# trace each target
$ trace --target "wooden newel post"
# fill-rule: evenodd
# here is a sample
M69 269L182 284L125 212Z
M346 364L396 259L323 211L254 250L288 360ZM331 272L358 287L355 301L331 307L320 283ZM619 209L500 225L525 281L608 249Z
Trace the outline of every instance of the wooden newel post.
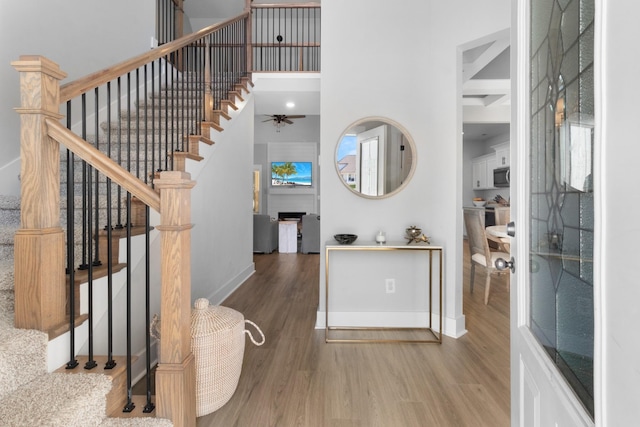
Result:
M15 327L46 331L65 322L66 307L65 262L65 236L60 224L60 153L59 144L47 135L46 118L53 118L58 120L62 117L59 113L59 83L66 75L57 64L41 56L21 56L19 60L11 63L20 74L21 106L16 109L21 119L21 226L15 236L14 256L15 272Z
M157 413L159 417L171 419L175 427L195 426L196 400L195 370L194 357L191 350L191 276L190 272L191 230L192 226L190 222L191 190L195 184L188 173L177 171L161 172L160 177L153 182L160 193L160 224L157 228L161 234L161 338L159 361L156 376Z

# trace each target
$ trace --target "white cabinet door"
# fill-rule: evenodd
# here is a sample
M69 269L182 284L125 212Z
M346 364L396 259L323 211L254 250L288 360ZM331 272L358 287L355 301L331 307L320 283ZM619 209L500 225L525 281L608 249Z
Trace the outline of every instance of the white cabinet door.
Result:
M494 155L491 154L472 159L472 187L474 190L493 189L493 171L496 166L496 159Z
M493 156L491 156L487 158L486 163L486 182L485 180L486 187L484 188L490 189L494 188L494 183L493 172L496 167L496 158Z
M474 159L472 162L472 171L473 183L472 188L475 190L483 189L486 184L486 160L480 160Z
M508 146L506 147L501 147L496 149L496 168L506 167L509 166L510 162L510 151Z

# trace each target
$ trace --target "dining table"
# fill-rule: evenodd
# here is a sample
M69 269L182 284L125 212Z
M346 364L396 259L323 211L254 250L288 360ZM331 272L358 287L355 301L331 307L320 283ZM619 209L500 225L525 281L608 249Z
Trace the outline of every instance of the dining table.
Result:
M499 238L505 238L507 239L511 237L507 234L507 226L505 225L492 225L494 226L490 226L486 227L486 231L487 233Z
M510 249L511 237L507 233L507 225L494 225L492 226L486 226L485 230L488 239L496 242L499 246L498 251L503 252L510 253Z

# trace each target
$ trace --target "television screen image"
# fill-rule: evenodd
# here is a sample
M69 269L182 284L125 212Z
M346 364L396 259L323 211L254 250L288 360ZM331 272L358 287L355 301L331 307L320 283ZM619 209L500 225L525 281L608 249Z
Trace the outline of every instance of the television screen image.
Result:
M305 186L310 187L312 184L312 162L271 162L271 180L272 186Z

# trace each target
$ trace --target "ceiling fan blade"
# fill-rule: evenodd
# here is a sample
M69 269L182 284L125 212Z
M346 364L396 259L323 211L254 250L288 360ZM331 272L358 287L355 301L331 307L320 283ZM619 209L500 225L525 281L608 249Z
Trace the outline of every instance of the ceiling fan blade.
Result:
M293 124L293 122L287 118L284 118L282 121L288 124Z
M284 116L289 119L305 118L307 116L303 115L290 115L288 116Z

